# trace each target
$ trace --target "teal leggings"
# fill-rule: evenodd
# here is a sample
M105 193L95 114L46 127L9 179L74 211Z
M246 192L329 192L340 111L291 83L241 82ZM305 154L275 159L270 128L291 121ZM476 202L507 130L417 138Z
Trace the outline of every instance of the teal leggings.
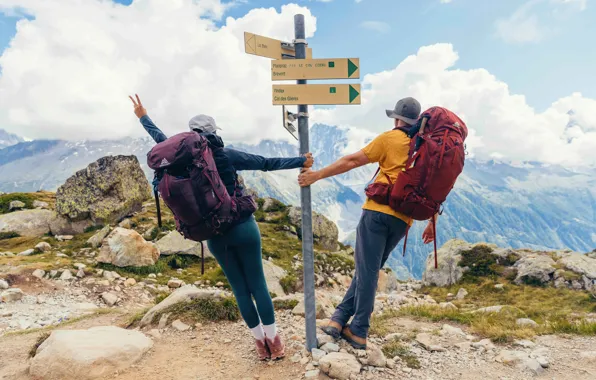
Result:
M262 322L265 326L275 323L273 303L267 287L263 269L261 247L261 239L260 230L255 220L252 216L250 219L234 227L224 235L211 239L207 243L210 250L222 268L231 286L243 318L250 329L257 327Z

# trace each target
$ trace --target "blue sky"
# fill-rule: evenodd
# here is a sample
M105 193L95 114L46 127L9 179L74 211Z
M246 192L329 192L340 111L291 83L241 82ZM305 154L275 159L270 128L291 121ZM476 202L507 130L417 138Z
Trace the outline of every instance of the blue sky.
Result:
M586 97L596 98L596 76L593 71L596 64L596 51L593 47L596 25L596 7L588 1L584 11L563 10L566 14L554 20L551 15L556 8L569 7L574 5L556 4L551 0L539 1L530 10L528 17L534 16L548 33L538 41L519 43L505 41L496 34L496 23L498 19L506 19L527 2L516 0L485 1L481 0L453 0L445 5L438 0L363 0L357 4L354 0L336 0L328 2L298 0L298 4L308 6L317 18L317 31L310 43L316 57L360 57L362 73L372 73L392 69L407 56L416 52L419 47L440 42L452 43L460 58L456 67L463 69L484 68L509 85L512 92L526 95L528 103L539 110L544 109L560 97L579 91ZM278 9L288 1L272 0L249 0L233 7L226 15L239 18L254 7L274 7ZM0 49L4 49L14 35L17 18L0 15ZM130 4L132 0L116 0L124 4Z

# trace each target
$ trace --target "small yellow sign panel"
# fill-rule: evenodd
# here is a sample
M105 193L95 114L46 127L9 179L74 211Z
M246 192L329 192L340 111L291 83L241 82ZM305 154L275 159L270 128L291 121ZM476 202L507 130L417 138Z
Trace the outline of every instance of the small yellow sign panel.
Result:
M361 88L360 84L306 84L295 85L273 85L272 92L272 99L273 105L356 105L361 104Z
M291 44L285 43L279 40L274 39L246 32L244 33L245 51L246 53L269 58L279 60L283 59L283 55L294 57L295 56L295 52ZM306 51L306 55L308 59L312 58L312 49L307 47Z
M275 60L271 62L271 66L272 80L290 80L313 79L360 79L359 58L341 58L339 59L315 59Z

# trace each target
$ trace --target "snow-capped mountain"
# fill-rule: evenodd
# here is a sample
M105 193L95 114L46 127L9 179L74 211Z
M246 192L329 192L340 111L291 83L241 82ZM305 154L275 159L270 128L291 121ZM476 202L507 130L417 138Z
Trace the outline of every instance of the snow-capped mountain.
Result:
M515 164L495 162L481 162L468 158L466 166L445 206L445 211L438 224L439 245L454 237L470 241L485 241L516 248L526 247L542 249L568 248L581 252L591 251L596 245L596 169L569 169L532 162ZM21 191L54 190L76 171L105 155L136 154L150 179L153 173L146 167L146 153L154 144L150 138L130 139L118 141L83 141L79 142L47 141L22 142L0 150L0 191L7 192ZM314 209L328 216L337 223L341 231L340 237L346 242L353 243L355 230L361 211L364 187L376 169L373 165L316 184L313 188ZM275 172L242 172L247 184L264 196L271 196L289 204L300 205L299 188L296 181L298 170ZM349 131L330 126L314 125L311 129L311 149L315 155L317 168L326 165L343 155L350 142ZM407 254L402 258L400 246L387 263L403 278L411 276L420 278L427 258L433 247L421 243L421 234L425 223L416 223L410 233ZM233 144L235 148L269 157L285 157L297 155L297 144L264 140L258 145Z
M22 138L16 135L9 133L2 129L0 129L0 149L17 144L17 143L25 141Z

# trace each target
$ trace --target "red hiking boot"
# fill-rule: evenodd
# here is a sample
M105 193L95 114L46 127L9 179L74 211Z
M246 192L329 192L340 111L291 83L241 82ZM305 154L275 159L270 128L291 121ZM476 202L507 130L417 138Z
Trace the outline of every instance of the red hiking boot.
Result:
M279 334L277 334L273 341L268 338L266 338L267 345L271 354L271 359L274 360L280 359L284 357L285 355L285 346Z
M267 342L264 340L259 340L255 339L256 347L257 354L259 358L259 360L267 360L271 358L271 354L268 347Z

